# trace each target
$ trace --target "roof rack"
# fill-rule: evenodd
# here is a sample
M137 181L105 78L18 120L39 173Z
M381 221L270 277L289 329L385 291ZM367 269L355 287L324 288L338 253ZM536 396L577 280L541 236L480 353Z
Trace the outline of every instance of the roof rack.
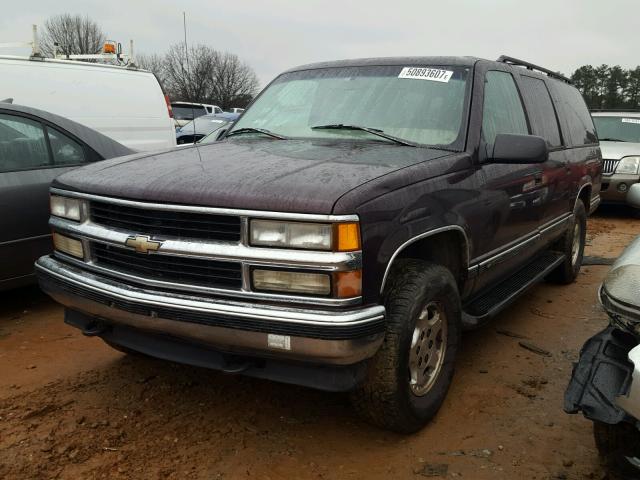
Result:
M551 78L563 81L569 84L573 84L573 82L568 78L562 75L547 69L525 61L517 59L513 57L502 55L496 60L499 62L512 65L525 67L526 69L539 72L544 73Z

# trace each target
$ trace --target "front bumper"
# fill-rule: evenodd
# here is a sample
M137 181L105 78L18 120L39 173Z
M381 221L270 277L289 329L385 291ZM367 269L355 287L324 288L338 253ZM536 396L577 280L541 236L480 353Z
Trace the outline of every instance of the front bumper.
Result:
M42 289L69 310L81 313L105 324L178 339L220 352L237 355L329 365L351 365L372 357L381 345L384 335L384 307L378 305L358 308L325 310L232 301L145 289L124 284L101 275L97 275L65 263L51 256L43 256L36 263L36 269Z
M640 208L640 187L638 175L616 174L608 176L603 176L602 181L602 188L600 194L603 203L614 204L627 204L633 207ZM624 184L623 191L620 190Z

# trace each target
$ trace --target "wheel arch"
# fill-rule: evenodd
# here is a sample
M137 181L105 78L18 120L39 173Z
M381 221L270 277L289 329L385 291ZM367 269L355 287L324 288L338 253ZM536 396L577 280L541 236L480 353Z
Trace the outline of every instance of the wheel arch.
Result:
M451 270L460 288L466 278L470 257L470 242L465 229L458 225L450 225L433 229L410 238L397 247L387 263L380 288L380 294L384 291L392 267L397 260L403 258L415 258L432 261L443 265Z

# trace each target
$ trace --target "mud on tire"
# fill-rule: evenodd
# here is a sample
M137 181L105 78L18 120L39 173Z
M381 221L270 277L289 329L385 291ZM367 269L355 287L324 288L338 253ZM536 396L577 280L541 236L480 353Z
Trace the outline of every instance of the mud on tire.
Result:
M366 379L351 395L351 401L356 411L367 421L383 428L403 433L415 432L424 426L438 411L446 395L454 373L454 364L460 340L461 326L461 306L456 282L450 271L442 266L419 260L407 259L398 261L392 271L384 297L387 315L387 329L383 345L370 363ZM441 309L442 316L441 323L445 333L441 338L440 346L444 346L436 372L424 386L429 387L427 391L415 393L420 386L415 380L416 365L424 360L423 367L427 364L426 355L416 360L416 350L419 345L427 346L426 339L421 340L420 327L427 317L435 318L427 309L431 307ZM413 366L410 374L410 361Z

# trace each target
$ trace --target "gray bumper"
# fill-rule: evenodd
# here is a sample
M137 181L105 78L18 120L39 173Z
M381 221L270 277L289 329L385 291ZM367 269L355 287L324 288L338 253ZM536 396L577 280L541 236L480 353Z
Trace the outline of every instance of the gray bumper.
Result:
M640 187L638 175L614 174L609 176L603 176L602 181L603 190L601 190L600 194L603 203L616 204L627 204L636 208L640 208ZM620 186L624 184L624 191L620 191Z
M168 293L126 285L102 276L96 275L64 263L51 256L44 256L37 261L36 268L42 290L66 307L108 323L154 334L162 334L203 345L217 351L234 354L333 365L352 365L373 356L381 345L384 335L384 306L373 306L344 310L320 310L263 305Z

